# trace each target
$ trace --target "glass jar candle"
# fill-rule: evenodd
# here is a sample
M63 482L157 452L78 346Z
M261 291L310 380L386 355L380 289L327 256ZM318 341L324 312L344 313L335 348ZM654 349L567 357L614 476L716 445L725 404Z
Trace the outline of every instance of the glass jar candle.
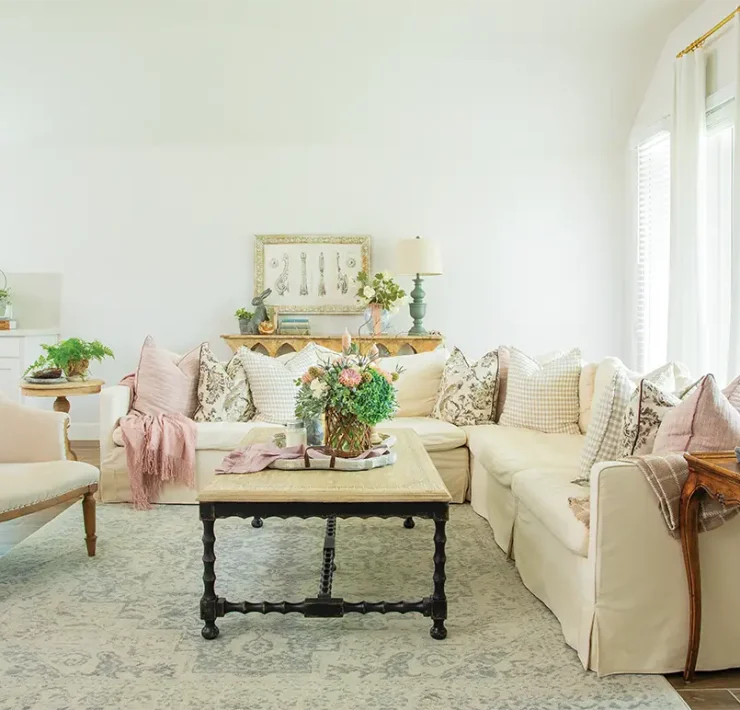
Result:
M305 446L307 442L307 436L305 427L303 423L299 421L291 421L286 426L285 435L286 447Z

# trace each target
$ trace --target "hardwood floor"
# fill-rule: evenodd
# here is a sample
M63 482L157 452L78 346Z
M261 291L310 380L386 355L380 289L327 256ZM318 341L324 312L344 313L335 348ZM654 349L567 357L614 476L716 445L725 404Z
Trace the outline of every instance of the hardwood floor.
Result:
M697 678L692 684L686 684L679 673L666 676L669 681L690 708L697 710L725 710L729 709L740 710L740 668L712 673L697 673ZM64 504L26 516L0 524L0 557L20 542L65 510L68 504ZM97 442L80 441L71 443L73 450L77 453L79 460L99 466L99 447Z

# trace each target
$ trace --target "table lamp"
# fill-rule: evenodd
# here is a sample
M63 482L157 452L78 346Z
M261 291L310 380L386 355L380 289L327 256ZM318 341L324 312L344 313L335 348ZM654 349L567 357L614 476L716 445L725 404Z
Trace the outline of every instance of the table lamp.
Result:
M436 243L418 237L400 240L397 249L397 273L404 275L414 275L414 288L410 294L412 301L409 305L410 313L414 323L413 327L409 331L409 335L423 335L427 333L423 326L423 320L426 310L426 304L424 303L423 276L434 275L439 275L443 274L441 254Z

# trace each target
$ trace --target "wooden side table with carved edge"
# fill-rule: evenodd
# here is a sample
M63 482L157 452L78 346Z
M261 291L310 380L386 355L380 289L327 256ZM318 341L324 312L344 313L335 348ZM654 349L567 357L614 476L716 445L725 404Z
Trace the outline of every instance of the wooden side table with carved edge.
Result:
M698 540L699 507L701 499L698 493L703 491L723 504L731 505L736 504L740 505L740 466L734 452L701 453L684 454L689 467L689 476L682 489L680 501L680 534L688 584L690 608L689 629L689 642L683 679L690 681L694 679L700 641L702 608L701 601L701 585Z
M31 397L54 397L53 410L69 415L70 403L66 397L98 394L105 382L97 379L84 380L52 385L28 383L22 380L20 387L23 395ZM69 422L68 416L65 428L65 446L68 459L78 461L76 453L70 447L68 434Z
M276 357L284 347L297 352L310 342L340 352L342 334L327 336L302 336L273 334L269 335L256 335L227 334L220 336L235 353L241 345L253 350L258 347L262 346L270 357ZM444 343L444 336L432 334L420 336L400 335L358 336L352 336L352 342L357 344L361 352L366 352L374 344L387 350L390 356L396 356L404 346L408 346L416 353L430 352Z

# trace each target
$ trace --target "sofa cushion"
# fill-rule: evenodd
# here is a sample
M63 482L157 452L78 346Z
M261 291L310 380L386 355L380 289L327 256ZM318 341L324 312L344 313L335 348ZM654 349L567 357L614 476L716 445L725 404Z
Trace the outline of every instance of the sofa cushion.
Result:
M0 480L2 484L0 491L0 513L4 513L48 500L86 486L98 483L99 475L98 469L89 464L73 461L50 461L49 462L18 464L0 464Z
M421 439L426 451L446 451L465 446L467 440L465 432L460 428L447 422L427 417L404 417L380 422L376 428L381 431L393 432L393 430L401 428L412 428Z
M581 556L586 557L588 553L589 537L589 530L582 522L578 520L570 509L569 498L583 495L583 488L571 482L574 472L574 468L535 468L517 473L512 480L512 493L517 503L517 508L524 506L568 549Z
M226 363L221 363L212 352L207 342L201 346L200 361L200 372L197 392L198 406L193 417L195 421L206 422L228 422L249 421L254 417L255 409L247 379L247 374L241 359L241 349Z
M430 352L392 357L381 358L379 364L386 372L393 372L399 365L403 370L396 384L398 406L397 417L427 417L432 414L445 363L449 355L446 349L440 348Z
M515 348L510 348L510 355L505 404L500 419L501 426L524 427L547 433L561 433L580 434L579 423L579 384L581 368L581 358L579 349L574 349L562 356L543 365Z
M196 450L217 450L230 451L239 447L247 434L255 428L262 427L280 428L278 425L253 420L246 422L196 422ZM118 446L123 446L123 439L120 426L114 430L112 438L114 443Z
M533 468L570 468L576 472L585 437L580 434L549 434L523 428L505 427L497 425L463 427L470 452L486 470L491 475L495 477L502 485L511 486L512 476L522 470Z
M255 420L283 425L295 420L296 397L299 389L294 382L312 367L319 363L319 355L314 343L309 343L294 357L284 362L245 348L239 349L239 355L247 376L256 413Z
M192 417L197 406L197 391L199 375L200 345L175 361L171 352L158 347L151 336L147 336L142 347L136 374L136 386L132 409L145 414L155 416L162 413L177 414Z
M391 432L397 428L412 428L419 436L427 451L446 451L465 446L466 436L463 430L451 424L430 418L398 418L377 424L377 429ZM257 427L267 427L278 428L276 425L252 420L248 422L197 422L196 427L197 434L196 443L196 450L211 449L229 451L239 447L247 433ZM123 446L123 440L119 426L113 432L113 441L118 446Z
M582 367L579 382L579 429L582 434L586 434L591 420L593 399L595 386L595 377L598 365L595 363L582 363Z
M658 430L653 449L654 454L675 452L698 451L720 451L731 450L740 440L740 414L728 397L735 395L735 384L731 383L725 391L720 390L713 375L708 374L701 381L696 390L678 405L667 412Z
M495 415L495 396L497 389L498 355L495 350L488 353L476 362L470 364L460 349L455 348L445 364L432 415L436 418L459 426L492 423Z

